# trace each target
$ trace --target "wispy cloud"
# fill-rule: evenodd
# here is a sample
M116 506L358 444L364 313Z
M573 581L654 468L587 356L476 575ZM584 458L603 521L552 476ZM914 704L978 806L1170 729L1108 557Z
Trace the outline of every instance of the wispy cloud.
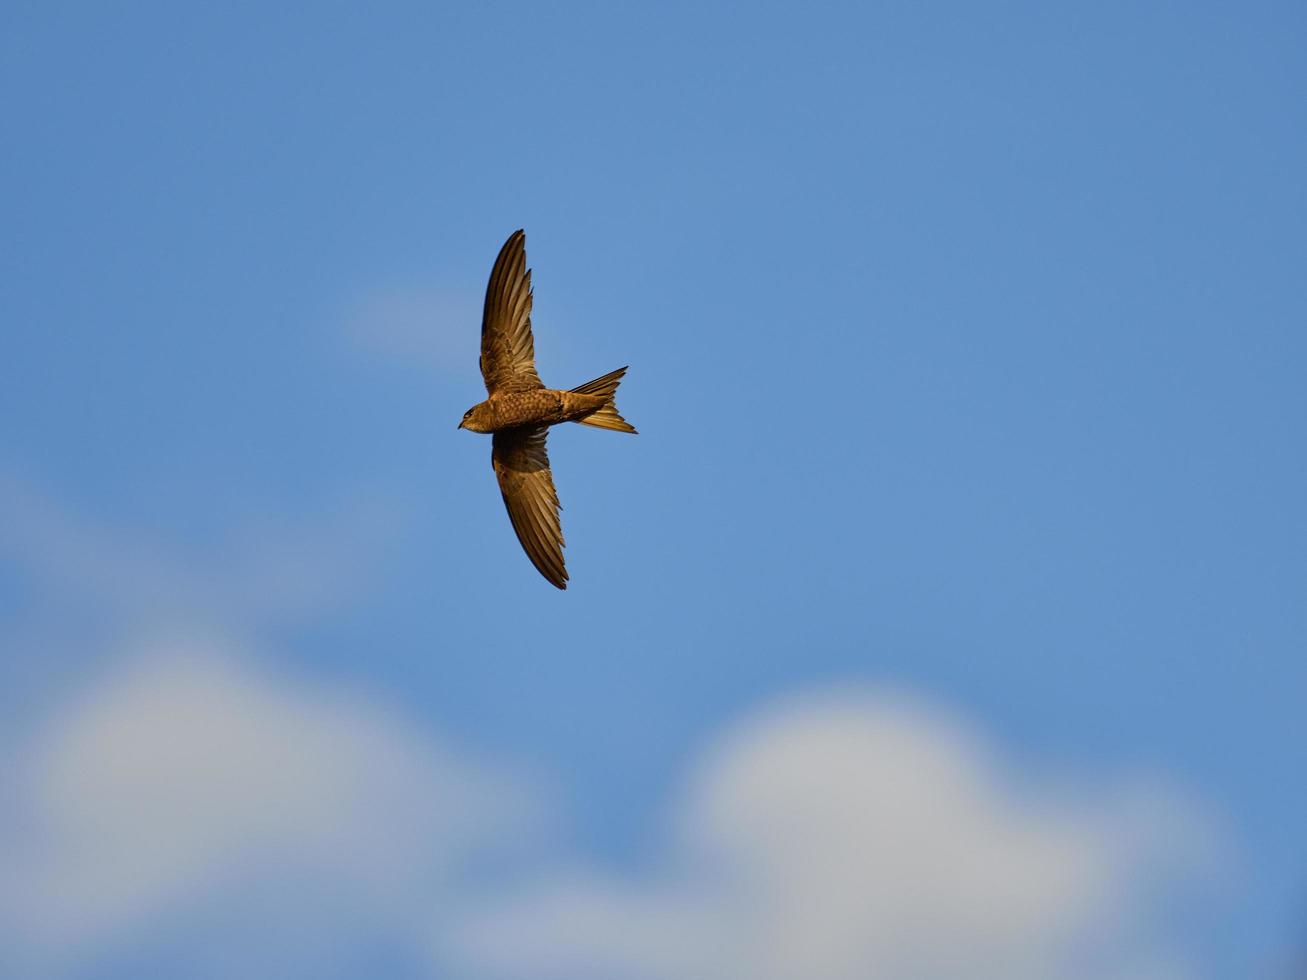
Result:
M482 297L470 291L414 286L391 285L372 289L357 298L348 306L344 321L346 338L361 349L421 366L464 375L475 367L478 350Z
M30 482L0 470L0 557L9 559L34 581L37 594L60 605L73 605L105 611L117 619L152 626L162 622L203 622L207 627L250 626L272 619L313 617L366 591L385 547L394 539L404 511L399 501L374 494L354 496L318 513L284 515L278 520L247 521L228 530L219 548L202 557L144 529L121 527L89 520L57 501Z

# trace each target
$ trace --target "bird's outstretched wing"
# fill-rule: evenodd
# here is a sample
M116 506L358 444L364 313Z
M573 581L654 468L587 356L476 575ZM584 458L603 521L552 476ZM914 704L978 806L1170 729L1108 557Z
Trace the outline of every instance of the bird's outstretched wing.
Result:
M534 350L530 316L532 308L531 271L526 268L525 233L519 229L510 236L499 252L488 283L483 314L480 366L489 395L528 391L544 387L534 366Z
M546 450L547 426L531 429L515 429L498 432L493 435L492 462L512 524L519 540L533 564L548 581L560 589L565 589L568 578L562 552L564 542L559 515L561 508L553 482Z

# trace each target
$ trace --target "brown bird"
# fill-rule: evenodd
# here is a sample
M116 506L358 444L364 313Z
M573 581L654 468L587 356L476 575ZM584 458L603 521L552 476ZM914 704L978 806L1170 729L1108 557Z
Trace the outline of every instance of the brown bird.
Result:
M626 366L570 390L547 389L536 372L531 321L532 304L531 271L526 266L524 231L519 229L510 236L498 254L487 287L482 325L480 366L489 397L466 412L457 428L493 434L492 462L513 528L528 557L543 576L559 589L565 589L568 577L563 558L564 539L559 518L560 505L552 478L546 447L547 428L565 421L628 433L637 431L619 415L613 400Z

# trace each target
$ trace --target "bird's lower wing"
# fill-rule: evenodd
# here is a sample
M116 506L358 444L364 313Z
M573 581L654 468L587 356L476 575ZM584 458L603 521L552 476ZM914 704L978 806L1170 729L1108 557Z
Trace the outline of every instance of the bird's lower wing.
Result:
M559 515L561 508L553 482L546 450L547 427L502 431L493 436L492 462L509 515L518 539L537 570L557 588L565 589L568 578L562 552L564 542Z

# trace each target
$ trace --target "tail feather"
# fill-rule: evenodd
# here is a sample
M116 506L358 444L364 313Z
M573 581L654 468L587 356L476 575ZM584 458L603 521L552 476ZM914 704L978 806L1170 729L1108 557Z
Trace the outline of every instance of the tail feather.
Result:
M636 433L636 429L624 420L617 410L615 404L615 393L628 367L623 367L571 390L575 393L606 396L608 400L601 408L577 421L581 424L622 432Z

